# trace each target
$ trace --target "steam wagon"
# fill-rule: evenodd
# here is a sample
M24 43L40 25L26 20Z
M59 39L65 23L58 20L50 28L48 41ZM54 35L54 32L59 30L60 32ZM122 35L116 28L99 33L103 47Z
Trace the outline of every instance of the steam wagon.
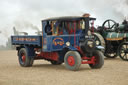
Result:
M94 36L89 32L90 24L90 22L96 20L95 18L80 16L66 16L68 17L63 17L51 18L43 20L42 21L42 35L37 35L33 36L29 35L24 36L22 35L15 36L11 36L12 44L16 46L16 51L17 49L18 53L19 64L23 67L28 67L32 66L34 60L43 59L44 59L50 62L54 65L60 65L63 63L65 63L66 68L70 70L78 70L81 64L89 64L90 67L95 69L100 68L103 66L104 62L104 56L101 50L103 49L103 47L99 45L99 47L94 40Z
M125 20L121 23L123 24L120 24L114 21L114 20L109 19L105 21L102 26L100 26L96 29L95 30L94 36L98 39L95 40L98 42L98 45L103 45L101 46L105 47L104 55L109 58L116 58L118 56L123 60L128 61L128 21Z

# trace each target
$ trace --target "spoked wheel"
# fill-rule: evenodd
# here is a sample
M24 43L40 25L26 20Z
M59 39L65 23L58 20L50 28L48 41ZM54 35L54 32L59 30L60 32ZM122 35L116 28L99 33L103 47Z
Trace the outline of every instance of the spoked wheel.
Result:
M107 31L108 29L108 31L113 30L114 31L117 26L117 23L113 20L109 19L105 21L102 26L104 29L105 30Z
M25 48L21 48L18 53L19 64L23 67L27 67L32 66L34 58L33 57L29 57L27 54L27 52Z
M102 52L100 51L95 51L93 55L95 58L95 63L93 64L89 64L90 67L94 69L96 69L101 68L104 64L104 56Z
M116 58L117 57L117 53L105 53L105 57L110 58Z
M98 46L100 45L104 47L104 50L101 51L105 52L105 41L103 37L98 33L94 33L93 36L94 34L94 39L96 43L97 47Z
M128 43L122 43L119 47L118 51L119 53L119 57L123 60L128 61Z
M50 61L52 65L61 65L62 63L63 62L54 61Z
M82 59L81 58L80 54L76 51L70 51L66 53L64 58L64 62L67 69L72 70L78 70L81 64Z

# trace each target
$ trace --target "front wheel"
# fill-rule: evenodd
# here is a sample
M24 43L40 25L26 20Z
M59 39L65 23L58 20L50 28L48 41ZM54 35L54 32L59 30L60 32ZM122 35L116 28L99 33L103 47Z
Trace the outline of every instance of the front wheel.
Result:
M64 61L65 65L67 69L76 71L77 70L78 70L81 64L82 59L81 58L80 54L76 51L69 51L65 54Z
M89 64L90 67L94 69L96 69L101 68L104 64L104 56L102 52L100 51L95 51L93 54L93 55L95 58L95 63L93 64Z
M27 53L27 50L25 48L21 48L18 53L19 64L23 67L28 67L32 66L34 59L33 57L29 57Z

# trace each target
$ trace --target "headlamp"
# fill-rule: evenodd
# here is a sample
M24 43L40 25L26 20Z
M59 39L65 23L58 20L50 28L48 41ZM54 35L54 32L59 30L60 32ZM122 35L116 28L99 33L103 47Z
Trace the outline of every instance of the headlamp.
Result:
M66 42L66 46L70 46L70 42Z

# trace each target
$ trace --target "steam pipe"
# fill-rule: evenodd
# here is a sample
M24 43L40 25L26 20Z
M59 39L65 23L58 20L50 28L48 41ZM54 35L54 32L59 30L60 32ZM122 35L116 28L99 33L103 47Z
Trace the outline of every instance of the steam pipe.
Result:
M88 33L89 27L89 17L86 17L85 20L85 35L89 34Z

